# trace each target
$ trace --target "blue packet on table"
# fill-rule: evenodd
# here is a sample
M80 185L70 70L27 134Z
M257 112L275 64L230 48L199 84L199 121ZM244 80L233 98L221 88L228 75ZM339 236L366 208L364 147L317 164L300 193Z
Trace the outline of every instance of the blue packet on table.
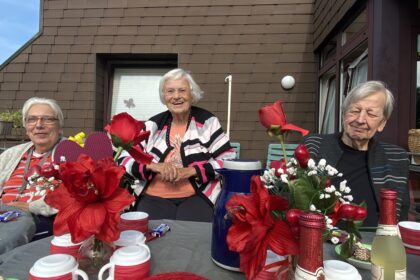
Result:
M8 222L16 218L17 218L23 214L19 211L13 210L9 210L11 211L7 211L1 214L0 215L0 222Z
M154 237L159 237L163 236L166 232L170 231L170 229L169 225L163 223L158 226L152 229L150 234Z

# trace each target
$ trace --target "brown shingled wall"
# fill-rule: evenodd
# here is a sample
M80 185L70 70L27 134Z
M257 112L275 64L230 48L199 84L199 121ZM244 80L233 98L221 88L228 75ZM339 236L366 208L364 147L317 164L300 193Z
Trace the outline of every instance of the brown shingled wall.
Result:
M265 160L268 143L276 141L269 137L258 121L258 108L279 99L284 100L289 122L313 130L316 109L315 104L316 65L313 53L313 20L314 0L263 0L259 1L241 0L180 0L176 1L162 0L43 0L43 33L0 70L0 110L20 107L27 98L33 96L44 96L57 99L65 114L65 135L71 135L81 130L88 132L101 126L103 107L102 89L95 86L102 83L103 76L97 75L97 53L177 53L179 67L190 70L205 92L205 97L198 105L216 113L226 129L227 107L227 84L223 81L228 74L233 75L232 100L231 140L241 143L241 157ZM280 79L288 73L296 78L296 86L290 93L280 89ZM288 140L299 141L300 137L292 136Z

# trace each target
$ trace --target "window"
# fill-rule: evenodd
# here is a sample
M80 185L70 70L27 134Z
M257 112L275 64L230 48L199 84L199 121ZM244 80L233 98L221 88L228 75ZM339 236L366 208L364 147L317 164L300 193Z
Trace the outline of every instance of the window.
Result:
M361 83L367 81L367 72L368 68L367 59L368 52L367 47L366 43L360 46L354 50L346 56L341 60L341 95L345 98L352 88Z
M154 69L130 68L115 68L114 70L112 94L111 115L114 115L125 111L137 119L145 121L152 116L166 110L166 106L161 103L159 96L159 82L161 78L169 69L165 68Z
M333 133L341 129L341 105L350 90L360 83L367 81L368 77L368 55L367 32L367 11L365 7L360 13L355 16L347 25L343 24L341 28L327 40L319 51L319 108L318 129L320 133Z
M356 36L358 33L363 32L367 25L367 18L366 9L364 9L349 25L345 28L341 34L341 45L344 46L347 42L351 42Z
M178 67L178 55L171 53L157 54L97 54L96 59L96 101L97 107L95 111L95 128L99 129L108 123L113 115L123 112L127 112L135 118L143 121L149 119L150 117L167 109L160 101L159 92L159 82L162 76L170 70Z
M324 67L328 62L336 56L336 43L337 39L335 36L334 38L328 41L324 48L322 48L320 55L320 68Z
M335 113L336 103L336 79L334 75L335 71L331 71L321 76L320 83L320 99L319 106L320 104L319 111L319 121L320 125L319 129L320 133L333 133L335 130L335 119L336 111Z

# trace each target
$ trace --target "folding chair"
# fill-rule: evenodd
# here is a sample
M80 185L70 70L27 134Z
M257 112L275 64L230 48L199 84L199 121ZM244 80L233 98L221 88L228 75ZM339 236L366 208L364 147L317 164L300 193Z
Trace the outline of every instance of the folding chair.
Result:
M269 168L271 161L281 160L279 159L283 158L283 152L282 148L280 144L271 143L268 147L268 153L267 157L266 168ZM287 157L292 157L294 153L294 151L298 145L299 144L285 144L285 148Z

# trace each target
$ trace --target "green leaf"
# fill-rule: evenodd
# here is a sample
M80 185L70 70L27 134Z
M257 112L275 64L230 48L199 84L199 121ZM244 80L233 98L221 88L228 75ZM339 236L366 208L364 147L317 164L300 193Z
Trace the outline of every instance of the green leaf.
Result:
M309 210L309 208L312 202L313 198L317 193L317 190L316 190L310 186L309 182L303 178L299 178L289 182L291 189L293 197L294 207L303 210Z
M340 256L341 256L347 259L348 258L352 256L352 250L354 243L354 239L350 237L343 243L342 243L340 252Z

